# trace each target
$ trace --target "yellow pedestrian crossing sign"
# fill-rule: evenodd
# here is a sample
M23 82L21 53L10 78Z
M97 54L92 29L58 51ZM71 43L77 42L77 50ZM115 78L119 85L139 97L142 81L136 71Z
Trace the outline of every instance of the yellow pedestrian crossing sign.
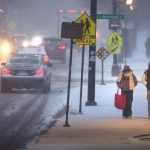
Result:
M119 33L115 32L111 33L108 37L107 42L107 46L110 53L115 54L120 54L121 53L121 49L123 42L122 41L122 37Z
M77 23L81 23L83 26L83 38L81 39L75 39L74 42L75 44L82 45L95 45L96 43L96 25L93 19L85 12L74 22Z

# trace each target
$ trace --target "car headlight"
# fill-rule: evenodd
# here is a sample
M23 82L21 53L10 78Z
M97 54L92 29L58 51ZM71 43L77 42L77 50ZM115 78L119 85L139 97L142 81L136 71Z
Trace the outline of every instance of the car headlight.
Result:
M42 38L39 36L35 36L37 37L34 37L31 43L33 44L31 45L37 46L41 44L42 42Z
M3 54L7 54L10 53L10 44L8 42L4 42L3 44L2 42L2 47L1 48L3 49L1 49L3 53Z
M29 42L27 41L23 41L22 46L24 47L28 47L29 46Z

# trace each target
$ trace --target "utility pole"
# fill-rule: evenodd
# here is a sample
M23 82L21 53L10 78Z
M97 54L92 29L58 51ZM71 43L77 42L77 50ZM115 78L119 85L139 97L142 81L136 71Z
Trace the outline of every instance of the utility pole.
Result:
M5 1L4 0L0 0L0 30L1 30L5 31L6 29L5 30L6 26L6 15L5 17L6 13L6 7L5 9L6 5L5 7Z
M113 59L112 72L112 76L117 76L119 74L120 70L120 69L118 65L118 56L115 54L113 54ZM113 0L113 5L112 3L113 7L113 14L117 14L117 1L115 0ZM113 31L116 32L117 32L117 28L114 28Z
M88 96L86 104L88 106L94 106L98 104L95 101L95 75L96 59L96 45L93 46L90 46L89 49L89 60L88 75ZM91 17L95 23L96 24L97 7L97 0L91 0L90 15Z

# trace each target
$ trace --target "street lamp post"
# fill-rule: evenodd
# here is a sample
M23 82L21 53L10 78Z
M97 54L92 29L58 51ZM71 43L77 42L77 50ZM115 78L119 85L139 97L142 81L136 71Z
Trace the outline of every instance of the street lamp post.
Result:
M126 24L126 20L125 22L125 51L124 49L125 61L124 59L125 63L126 66L127 62L127 57L126 54L127 56L126 52L127 46L126 47L127 41L127 33Z
M4 17L4 10L3 9L0 9L0 30L2 28L2 22L4 21L3 18ZM4 27L3 27L4 28ZM3 30L4 30L4 29Z
M114 54L113 57L112 73L112 76L117 76L119 73L121 68L118 64L118 56ZM117 14L118 1L117 0L113 0L113 14ZM133 0L125 0L121 1L121 3L125 3L126 1L126 4L130 6L130 9L132 9ZM117 32L117 28L114 28L113 31L116 32ZM126 63L126 53L125 55L125 65ZM126 45L125 47L125 52L126 50ZM127 41L127 39L124 40Z
M113 60L112 71L112 76L117 76L119 74L120 70L120 68L118 64L118 57L115 53L113 56ZM113 0L113 14L117 14L117 1L115 0ZM117 32L117 28L114 28L113 31L116 32Z

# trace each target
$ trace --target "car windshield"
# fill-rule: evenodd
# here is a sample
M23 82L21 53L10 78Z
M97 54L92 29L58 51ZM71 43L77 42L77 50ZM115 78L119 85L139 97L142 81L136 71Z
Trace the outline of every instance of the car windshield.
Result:
M12 37L18 41L22 40L26 40L27 38L27 36L25 35L15 35Z
M12 58L9 60L9 64L34 64L32 65L36 64L40 64L39 60L35 58Z
M53 39L45 38L44 41L45 43L50 44L56 43L57 44L62 42L62 40L60 39Z
M31 54L42 55L46 55L46 54L45 50L39 47L20 47L17 52L19 54Z

